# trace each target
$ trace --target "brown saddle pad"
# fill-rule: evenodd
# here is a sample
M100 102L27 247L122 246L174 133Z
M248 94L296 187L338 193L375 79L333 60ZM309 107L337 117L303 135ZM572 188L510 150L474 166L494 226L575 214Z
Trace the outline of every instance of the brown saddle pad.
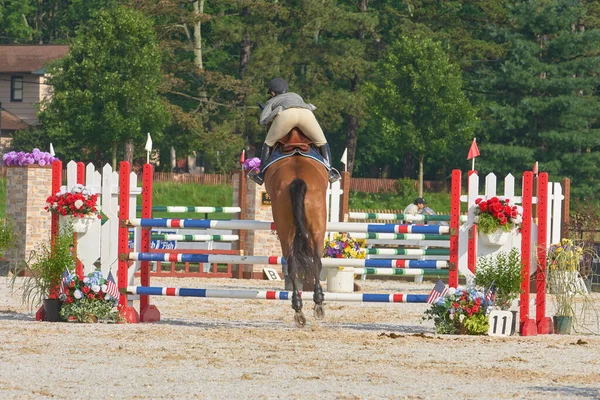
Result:
M284 153L288 153L298 149L303 152L308 152L313 144L312 140L305 136L300 129L294 128L285 136L277 142L280 146L281 151Z

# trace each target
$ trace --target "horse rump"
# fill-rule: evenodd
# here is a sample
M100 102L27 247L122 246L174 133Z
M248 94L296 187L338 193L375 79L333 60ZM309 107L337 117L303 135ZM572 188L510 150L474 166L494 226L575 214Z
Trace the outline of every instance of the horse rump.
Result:
M307 189L306 181L300 179L296 179L290 183L289 187L291 198L293 219L295 228L293 239L291 243L287 260L290 275L295 282L299 279L304 281L304 277L312 277L317 276L314 270L315 266L315 250L317 247L311 241L311 236L306 228L305 217L305 197ZM320 261L320 254L318 256Z

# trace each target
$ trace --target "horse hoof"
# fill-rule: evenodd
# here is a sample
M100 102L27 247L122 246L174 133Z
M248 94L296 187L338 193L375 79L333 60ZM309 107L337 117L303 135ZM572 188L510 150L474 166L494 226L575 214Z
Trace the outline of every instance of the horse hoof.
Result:
M320 305L315 305L314 310L314 318L317 320L322 320L324 317L325 313L323 305L319 304Z
M304 316L303 312L299 311L294 315L294 319L297 327L302 328L306 325L306 320Z

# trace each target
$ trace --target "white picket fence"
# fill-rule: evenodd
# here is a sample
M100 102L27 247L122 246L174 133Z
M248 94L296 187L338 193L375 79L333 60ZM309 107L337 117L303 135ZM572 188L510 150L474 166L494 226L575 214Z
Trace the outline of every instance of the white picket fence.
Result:
M94 164L88 164L85 168L85 180L83 184L93 192L100 195L100 209L107 219L103 224L100 219L92 221L86 233L78 233L77 256L84 266L84 271L86 274L96 269L95 264L99 259L101 270L105 277L111 270L115 276L118 268L118 231L119 221L118 217L119 191L119 174L108 164L102 168L102 173L96 170ZM130 217L135 219L136 198L141 192L141 188L137 186L137 175L132 172L130 178L131 185L130 190ZM69 191L77 184L77 162L71 161L66 165L67 171L67 183L63 188Z
M491 173L485 177L485 186L480 189L480 179L477 174L473 174L468 177L468 194L461 196L461 202L466 202L468 206L468 214L466 222L462 224L459 233L459 255L458 266L461 273L468 269L467 261L468 253L467 248L468 244L469 230L473 225L475 217L474 212L476 208L475 202L476 198L489 199L496 196L502 199L509 199L513 205L522 205L522 196L515 196L515 177L509 173L504 179L504 190L502 194L498 192L497 178L495 174ZM561 214L564 197L561 184L557 182L548 182L548 197L546 242L548 246L561 240ZM521 249L521 232L514 232L510 240L501 246L488 246L479 241L477 248L477 256L483 256L502 251L507 253L514 247ZM535 273L536 265L536 246L531 246L531 273ZM531 232L531 243L537 244L537 226L534 220ZM532 204L537 204L538 198L533 195Z

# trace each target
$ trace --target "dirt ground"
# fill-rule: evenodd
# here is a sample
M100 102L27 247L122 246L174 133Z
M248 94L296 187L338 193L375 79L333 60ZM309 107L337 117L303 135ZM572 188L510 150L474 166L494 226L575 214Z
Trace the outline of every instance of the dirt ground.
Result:
M420 322L426 304L328 303L324 321L315 321L311 313L312 302L306 302L308 325L302 329L295 327L290 302L286 301L153 297L152 302L161 311L161 322L149 324L89 324L36 322L32 311L21 304L20 293L11 293L6 278L0 280L0 399L84 398L155 399L435 399L439 398L490 399L518 398L523 399L600 399L600 336L589 334L590 329L569 335L510 336L506 337L435 335L432 322ZM215 279L197 279L157 278L152 281L153 286L212 288L282 289L282 282ZM428 293L433 284L371 279L360 282L365 293ZM592 328L599 323L590 320Z

